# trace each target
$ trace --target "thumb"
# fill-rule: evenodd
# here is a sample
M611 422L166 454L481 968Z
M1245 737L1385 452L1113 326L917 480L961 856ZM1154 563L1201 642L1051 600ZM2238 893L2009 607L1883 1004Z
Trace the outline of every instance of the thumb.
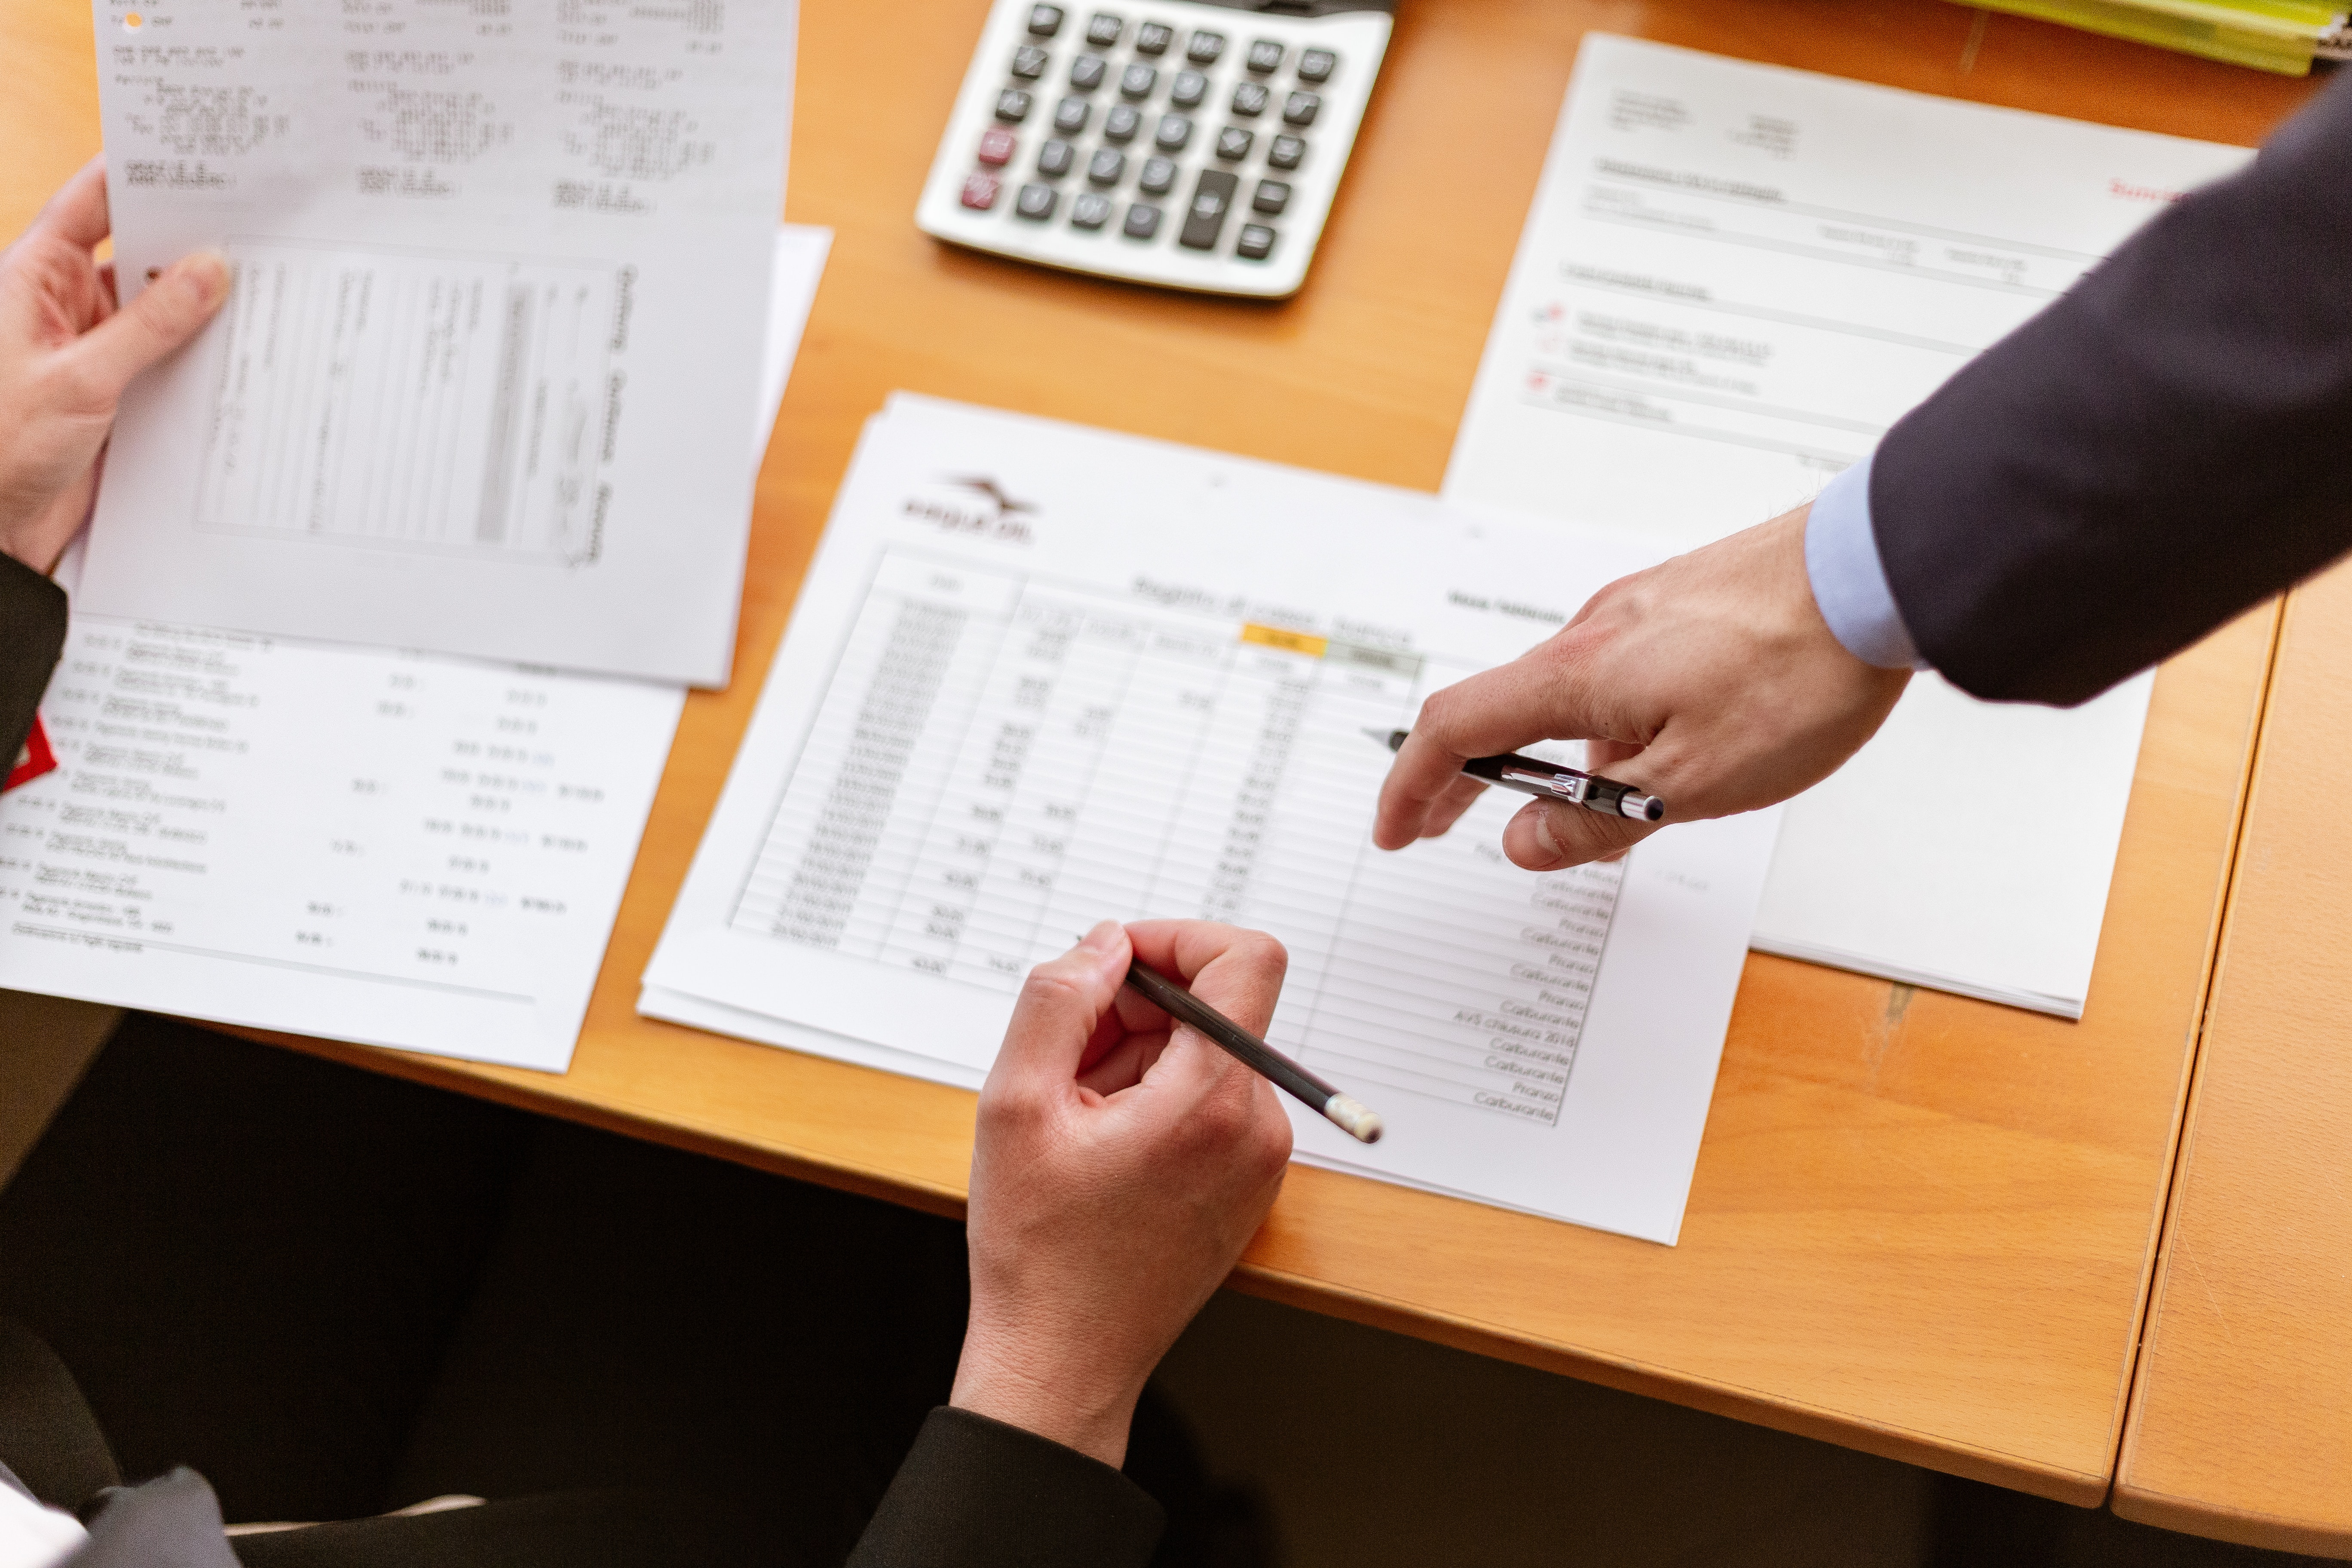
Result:
M1090 1040L1102 1018L1114 1005L1131 961L1130 942L1123 927L1110 921L1099 923L1068 952L1034 967L1023 984L990 1080L1066 1082L1076 1080Z
M204 250L182 258L157 277L131 303L89 331L63 353L80 368L93 390L110 406L134 377L185 344L213 318L228 294L232 278L227 259L217 251Z
M1502 847L1507 857L1517 866L1537 872L1554 870L1620 855L1663 826L1608 816L1559 801L1531 800L1506 826Z

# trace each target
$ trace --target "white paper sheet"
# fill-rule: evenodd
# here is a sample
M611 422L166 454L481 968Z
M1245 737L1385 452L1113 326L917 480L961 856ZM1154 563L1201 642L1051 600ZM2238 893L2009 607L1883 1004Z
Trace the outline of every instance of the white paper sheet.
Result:
M791 3L503 7L406 0L330 7L268 0L94 0L115 242L127 287L196 246L223 247L237 269L231 300L196 344L126 398L109 460L85 593L90 613L503 659L706 685L725 683L740 589L750 490L739 457L757 416L761 318L789 128L795 10Z
M902 395L867 429L735 768L646 979L645 1010L885 1066L832 1036L936 1064L926 1075L967 1085L993 1059L1021 975L1099 919L1203 915L1272 930L1292 954L1272 1040L1384 1113L1388 1138L1365 1151L1309 1113L1296 1116L1300 1153L1665 1242L1675 1236L1774 826L1773 813L1696 826L1612 865L1534 878L1503 863L1495 839L1508 801L1488 800L1455 834L1391 857L1370 847L1370 812L1390 756L1362 731L1407 725L1428 691L1518 653L1561 623L1567 604L1656 553L1632 537L1527 522L1380 487Z
M302 643L75 614L66 658L43 704L61 767L0 799L0 985L257 1026L553 1070L568 1065L684 699L679 688L441 658ZM761 403L772 423L830 239L828 230L793 226L776 238Z
M1586 39L1446 476L1447 496L1641 530L1678 550L1698 545L1800 504L1970 357L2051 300L2177 193L2236 168L2244 150L1948 100L1596 34ZM1757 947L2076 1017L2081 1016L2150 687L2142 678L2071 712L1983 705L1931 675L1919 677L1881 734L1838 774L1791 804L1757 924ZM1988 770L2037 781L2032 810L1979 782Z

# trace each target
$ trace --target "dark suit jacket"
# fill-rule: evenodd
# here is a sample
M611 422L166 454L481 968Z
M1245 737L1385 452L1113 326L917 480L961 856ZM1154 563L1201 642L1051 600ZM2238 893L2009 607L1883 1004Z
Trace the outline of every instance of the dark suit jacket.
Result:
M933 1410L851 1560L856 1568L1140 1568L1150 1558L1165 1523L1160 1505L1117 1469L1031 1433L955 1409ZM0 1322L0 1484L32 1491L55 1507L82 1507L90 1484L113 1480L110 1458L91 1468L106 1448L69 1379L32 1336ZM92 1539L68 1561L76 1568L234 1568L212 1491L194 1472L183 1469L143 1486L109 1490L89 1518ZM50 579L0 555L0 744L12 766L62 650L68 618L66 595ZM525 1499L514 1505L491 1504L463 1523L490 1540L530 1535L532 1521L488 1518L502 1509L528 1510ZM354 1542L348 1560L367 1563L373 1542ZM430 1525L421 1521L381 1521L381 1529Z
M2342 80L2278 132L2248 169L2176 201L2063 298L1965 367L1885 436L1872 464L1870 500L1875 539L1897 606L1924 658L1978 697L2074 704L2167 656L2352 548L2352 80Z

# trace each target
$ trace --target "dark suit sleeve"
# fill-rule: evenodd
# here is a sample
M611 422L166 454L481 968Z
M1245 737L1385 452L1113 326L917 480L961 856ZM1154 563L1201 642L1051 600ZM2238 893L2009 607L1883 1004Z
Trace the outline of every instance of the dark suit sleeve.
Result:
M1869 495L1875 542L1899 611L1922 655L1950 680L1979 697L2074 704L2167 656L2352 547L2352 80L2340 81L2276 135L2249 167L2174 203L2067 294L1968 365L1887 434L1873 460Z
M1120 1472L1087 1456L1031 1433L960 1410L943 1407L932 1411L848 1563L848 1568L1143 1568L1154 1551L1166 1522L1160 1506Z
M31 726L35 712L61 654L67 632L68 601L56 583L7 556L0 554L0 778L13 768Z

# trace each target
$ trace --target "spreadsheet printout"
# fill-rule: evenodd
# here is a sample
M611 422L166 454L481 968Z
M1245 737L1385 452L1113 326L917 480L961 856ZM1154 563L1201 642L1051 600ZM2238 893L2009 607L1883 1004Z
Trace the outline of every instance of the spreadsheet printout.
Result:
M645 1010L712 1026L773 1019L740 1033L969 1085L992 1061L1023 975L1102 918L1200 917L1271 931L1291 957L1269 1040L1382 1112L1389 1134L1367 1151L1303 1110L1294 1117L1301 1156L1670 1242L1676 1232L1774 824L1772 813L1689 826L1647 842L1625 861L1536 877L1502 859L1498 828L1516 799L1486 801L1455 832L1392 856L1371 848L1369 826L1390 752L1366 732L1408 727L1427 695L1541 641L1596 587L1655 557L1640 541L1444 506L1430 497L903 395L868 426L738 762L646 979Z
M684 700L677 687L93 616L75 612L64 660L42 704L60 767L0 799L0 985L219 1021L557 1071L571 1057ZM761 403L772 421L830 240L827 230L793 226L776 237ZM78 593L78 559L58 575Z
M520 8L412 0L326 6L281 0L94 0L112 221L126 289L196 247L220 247L233 267L230 299L198 342L126 397L110 456L84 594L89 612L719 686L727 677L745 552L749 489L736 456L756 416L768 251L781 205L796 15L793 4L632 5L598 0Z
M1687 550L1800 505L1966 362L2062 293L2175 195L2241 166L2246 150L1935 98L1624 38L1587 35L1452 457L1447 496L1641 531ZM2151 683L2142 677L2074 710L1979 703L1923 672L1874 740L1839 773L1790 804L1756 928L1758 948L2069 1016L2084 1007ZM2047 781L2052 808L2019 815L1978 784L1977 758Z

